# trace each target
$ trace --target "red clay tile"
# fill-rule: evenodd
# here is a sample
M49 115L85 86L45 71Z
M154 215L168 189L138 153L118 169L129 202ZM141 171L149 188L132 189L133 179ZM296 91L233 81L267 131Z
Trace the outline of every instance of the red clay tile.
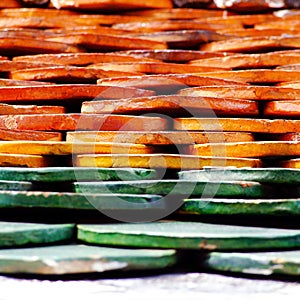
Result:
M158 91L162 93L168 93L169 90L178 90L184 88L188 86L202 86L225 85L238 85L236 84L246 85L246 83L241 83L224 79L218 78L213 78L206 76L201 76L190 74L162 74L158 75L147 75L124 77L117 77L100 79L96 82L100 85L115 86L129 87L133 87L145 89L153 89Z
M209 19L203 20L198 20L152 20L145 22L141 22L121 23L113 25L113 29L124 30L130 32L155 32L164 31L187 30L209 30L216 31L228 28L236 28L234 29L241 28L242 30L242 23L240 20L229 22L224 21L223 23L218 20L214 23Z
M300 81L286 81L288 82L284 82L276 84L276 86L286 87L291 88L295 88L299 89L300 87Z
M182 132L170 131L150 132L128 131L119 132L117 131L76 131L76 132L67 132L67 141L74 142L104 142L127 143L133 143L149 145L171 145L196 144L218 142L238 142L253 141L255 137L249 133L227 132Z
M230 12L219 10L197 9L189 8L171 8L167 9L158 9L146 10L142 10L131 12L126 12L125 15L144 16L159 19L195 19L213 17L221 17L234 14Z
M232 157L248 158L269 157L300 156L300 142L293 142L270 141L266 142L250 142L228 143L223 143L201 144L191 146L187 146L185 153L190 155L211 156L221 157L225 156Z
M116 101L114 100L89 101L82 104L82 113L122 114L161 113L169 115L184 116L189 114L206 115L216 114L219 115L258 115L258 105L255 101L207 97L194 97L175 95L173 96L160 96L125 99Z
M261 100L261 101L268 100L296 100L300 98L300 89L264 86L244 86L239 85L235 86L221 86L219 87L215 86L201 87L197 87L189 88L181 90L178 94L183 96L202 97L214 97L225 98L223 97L232 98L242 99Z
M128 9L163 8L173 8L172 0L163 0L159 1L153 0L142 0L144 1L136 0L129 0L131 1L123 0L77 0L76 3L64 0L51 0L51 2L56 8L60 8L93 9L109 10L109 11L113 10Z
M133 55L128 54L108 53L62 53L60 54L42 54L38 55L22 56L14 57L13 61L27 62L46 63L52 63L58 65L67 65L82 66L86 66L92 64L112 62L138 62L142 59ZM149 58L143 58L144 61L157 61L157 60Z
M89 69L84 67L62 66L57 66L55 67L48 67L32 68L24 70L19 70L10 72L9 77L16 80L41 81L46 81L58 83L92 83L96 82L98 78L117 77L122 77L135 76L141 73L136 72L110 71L106 71L99 69Z
M209 52L202 51L186 50L169 49L165 50L132 50L116 52L122 54L132 55L144 58L151 58L161 60L167 62L175 62L179 63L186 62L193 60L200 59L215 57L222 57L230 55L234 55L231 53Z
M25 140L36 141L62 141L62 134L58 132L35 131L27 130L21 130L23 131L17 130L6 130L0 129L0 140L11 141Z
M65 108L62 106L46 106L26 105L12 105L0 103L0 115L11 115L38 114L42 115L47 114L61 114L65 113Z
M300 132L300 120L294 120L276 119L272 120L266 119L257 119L235 118L178 118L174 120L174 130L203 131L224 131L243 132L266 133L277 133Z
M19 62L7 60L0 60L0 72L7 72L19 70L35 68L46 67L53 66L53 64L49 63L50 64L43 63L45 64L41 64L34 62Z
M217 57L211 58L201 59L190 61L190 64L193 64L201 66L218 66L223 64L231 68L258 68L279 66L284 65L296 63L300 63L300 51L278 51L276 52L265 53L257 54L239 54L223 57ZM235 74L246 74L241 72ZM233 74L233 72L230 73Z
M132 154L130 155L120 155L78 155L75 162L75 166L82 167L101 167L108 168L112 167L129 168L165 168L178 170L187 169L201 169L204 167L222 167L226 166L237 167L261 167L261 161L257 159L222 158L210 157L203 157L187 155L161 154L137 155Z
M0 78L0 87L3 86L12 86L10 87L17 86L33 86L50 85L54 83L39 81L33 81L19 80L15 80L3 78Z
M15 9L5 8L0 11L0 17L12 17L16 18L21 17L33 17L31 16L40 17L53 17L62 15L63 16L76 15L77 13L73 11L69 10L58 10L43 8L27 8L21 7L23 8ZM3 0L0 2L4 2L8 0ZM16 0L17 3L18 0Z
M279 162L280 167L285 168L291 168L300 169L300 160L298 157L297 159L293 159Z
M295 133L290 133L282 134L278 136L276 136L276 140L283 141L300 141L300 133L298 132L293 132Z
M105 70L107 71L112 70L126 72L137 72L151 74L168 74L179 73L184 74L188 73L211 72L223 70L226 70L226 67L222 66L218 67L212 67L204 66L206 67L183 64L178 64L158 62L140 62L138 63L107 63L91 65L87 68L93 68Z
M264 108L264 116L271 117L277 116L278 117L299 117L300 115L300 100L294 100L290 101L273 101L266 103L266 104Z
M300 71L284 70L274 69L276 70L258 69L253 69L249 70L229 71L223 71L204 73L198 73L199 76L208 76L210 77L224 79L238 81L246 83L261 83L272 84L280 82L299 80L298 79L300 75Z
M169 126L167 120L159 117L126 116L120 115L98 115L92 114L88 115L76 114L48 114L46 115L18 115L0 116L0 128L10 130L30 130L63 131L86 130L110 130L115 131L122 130L129 131L127 130L148 131L158 131L167 130Z
M54 42L48 41L38 40L31 38L0 38L0 53L4 53L8 55L24 55L29 54L52 53L70 53L85 52L85 49L81 47L72 45L66 43L60 42Z
M0 153L5 154L37 155L50 156L62 156L69 156L73 154L129 154L133 153L140 154L153 154L154 148L150 146L144 146L146 145L123 143L124 144L112 143L71 143L67 142L45 141L0 141Z
M60 35L56 37L48 37L46 40L52 42L65 43L73 45L79 45L91 51L107 51L133 49L167 49L168 47L166 43L157 41L149 40L127 36L113 35L106 35L86 33L77 34L75 33L68 33L70 34ZM85 52L83 51L76 51L79 52Z
M21 6L20 2L17 0L2 0L0 4L0 8L20 8Z
M237 52L250 52L272 50L290 48L296 48L294 49L300 48L300 37L294 36L296 37L274 36L269 37L253 37L235 38L222 41L212 42L204 45L200 47L201 50L206 51L215 51L222 52L220 51Z
M0 102L27 102L36 102L42 100L50 100L54 101L78 99L82 100L87 99L91 100L95 98L100 99L114 99L147 96L152 96L156 93L152 91L132 88L112 87L101 86L85 84L78 85L66 84L62 85L25 86L9 87L0 87Z

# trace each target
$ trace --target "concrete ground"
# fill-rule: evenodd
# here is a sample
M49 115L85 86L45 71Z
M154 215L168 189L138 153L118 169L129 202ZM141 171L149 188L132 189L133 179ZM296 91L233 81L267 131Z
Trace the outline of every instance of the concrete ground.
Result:
M257 299L299 299L300 291L300 283L284 280L278 280L261 278L241 278L221 275L201 273L177 273L173 274L153 275L138 278L133 277L117 279L95 279L85 280L81 279L73 280L68 280L22 279L0 276L0 300L31 299L29 300L60 299L80 300L118 299L126 300L143 299L178 299L182 300L207 299L238 300Z

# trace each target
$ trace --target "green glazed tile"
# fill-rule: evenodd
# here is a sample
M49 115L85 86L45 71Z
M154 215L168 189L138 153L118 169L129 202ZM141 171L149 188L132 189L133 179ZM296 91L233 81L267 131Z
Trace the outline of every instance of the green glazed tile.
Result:
M300 247L300 230L275 229L252 227L221 225L193 222L152 222L154 223L94 225L78 225L78 239L88 243L119 246L127 246L153 248L195 249L219 250L240 249L263 249Z
M62 167L33 168L20 168L4 167L0 169L0 180L26 181L43 182L54 182L77 181L120 180L135 180L152 179L156 177L156 170L148 169L120 168L84 168Z
M253 200L249 199L213 199L185 199L183 205L180 210L180 213L188 214L209 215L231 215L274 216L300 216L300 199L257 199Z
M145 249L135 250L79 245L65 245L61 246L55 246L20 249L12 249L0 250L0 273L12 274L17 273L42 274L54 275L63 274L103 272L113 270L133 270L156 269L161 269L172 266L176 263L177 259L175 250L147 250Z
M205 266L211 269L221 271L237 272L242 273L248 274L263 275L280 274L291 275L300 275L300 251L286 251L284 252L272 252L250 253L230 253L214 252L209 254L207 259L205 262Z
M30 244L43 244L60 241L69 240L74 236L74 230L75 226L71 224L48 224L50 225L44 224L22 223L4 222L0 222L0 247L9 247Z
M300 170L295 169L275 168L206 168L202 170L183 171L178 173L180 179L185 180L213 181L252 181L264 183L271 183L275 184L279 183L284 184L300 184Z
M223 182L219 183L213 182L206 182L179 180L147 180L143 181L115 181L99 182L95 183L91 182L74 182L75 192L102 193L116 193L120 194L124 193L129 194L153 194L166 195L170 194L175 195L188 195L199 196L201 195L223 197L245 197L256 198L260 197L262 198L271 196L271 190L267 187L255 182Z
M12 181L0 180L0 191L6 190L9 191L28 191L32 189L32 184L31 182L19 181Z
M109 194L89 194L69 193L47 192L31 191L33 192L20 192L0 191L0 208L48 208L71 209L91 210L98 209L128 209L133 206L127 204L134 203L143 204L135 208L143 209L147 207L147 204L154 202L162 198L160 195L141 195Z

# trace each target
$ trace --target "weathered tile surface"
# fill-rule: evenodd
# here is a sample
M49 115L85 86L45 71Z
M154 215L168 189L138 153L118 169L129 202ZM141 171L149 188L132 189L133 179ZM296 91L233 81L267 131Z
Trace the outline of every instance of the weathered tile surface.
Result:
M141 181L123 181L89 182L74 182L75 192L92 193L113 193L136 194L150 194L173 195L204 196L231 197L251 197L249 198L266 197L272 194L269 188L254 182L216 182L181 180L145 180Z
M288 275L299 276L300 255L300 251L287 251L283 252L279 251L280 252L265 252L243 253L228 253L216 252L209 254L205 264L209 269L221 271L235 272L247 274L264 275L281 274Z
M78 225L78 237L80 241L105 245L126 246L161 248L192 249L223 250L236 249L245 249L250 250L259 249L288 248L299 247L300 241L300 234L299 230L274 229L271 228L249 227L209 224L196 222L195 223L187 222L173 222L158 222L135 224L88 225Z
M219 181L223 180L232 181L236 181L240 180L247 181L253 181L265 183L279 184L289 184L300 185L300 171L298 170L277 168L244 168L240 169L230 168L206 168L208 169L201 170L183 171L179 173L179 178L185 180Z
M189 214L201 215L226 216L250 216L254 218L258 216L270 217L275 216L287 217L292 216L298 216L300 213L299 206L300 208L300 199L252 199L254 200L246 199L206 199L185 199L184 204L180 210L180 213Z
M41 244L45 244L54 242L65 241L69 240L73 237L74 233L74 225L68 224L52 224L48 225L44 224L20 223L0 222L0 247L10 247L24 245Z
M27 249L18 249L0 250L0 272L6 274L27 273L32 274L55 275L81 273L89 273L102 272L116 270L134 270L157 269L161 269L172 266L176 263L176 252L173 250L133 250L80 245L68 245L64 246L58 246L42 247Z
M34 181L35 182L54 182L79 181L95 181L118 180L134 180L153 179L157 176L155 170L149 169L119 168L84 168L62 167L36 168L16 168L2 167L0 170L0 180Z

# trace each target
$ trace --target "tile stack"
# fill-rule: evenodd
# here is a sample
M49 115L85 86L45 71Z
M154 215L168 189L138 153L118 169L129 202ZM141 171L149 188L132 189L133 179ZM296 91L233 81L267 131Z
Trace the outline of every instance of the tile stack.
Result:
M279 7L277 1L231 1L229 8L226 1L147 0L143 1L127 0L27 1L5 0L0 3L0 221L0 248L10 248L0 250L0 273L60 274L102 272L110 270L136 270L174 268L179 265L204 270L228 271L270 275L274 273L299 275L300 229L293 219L299 216L300 150L299 134L300 78L300 12L288 2ZM145 222L136 224L119 224L118 221ZM112 218L99 217L100 212Z

